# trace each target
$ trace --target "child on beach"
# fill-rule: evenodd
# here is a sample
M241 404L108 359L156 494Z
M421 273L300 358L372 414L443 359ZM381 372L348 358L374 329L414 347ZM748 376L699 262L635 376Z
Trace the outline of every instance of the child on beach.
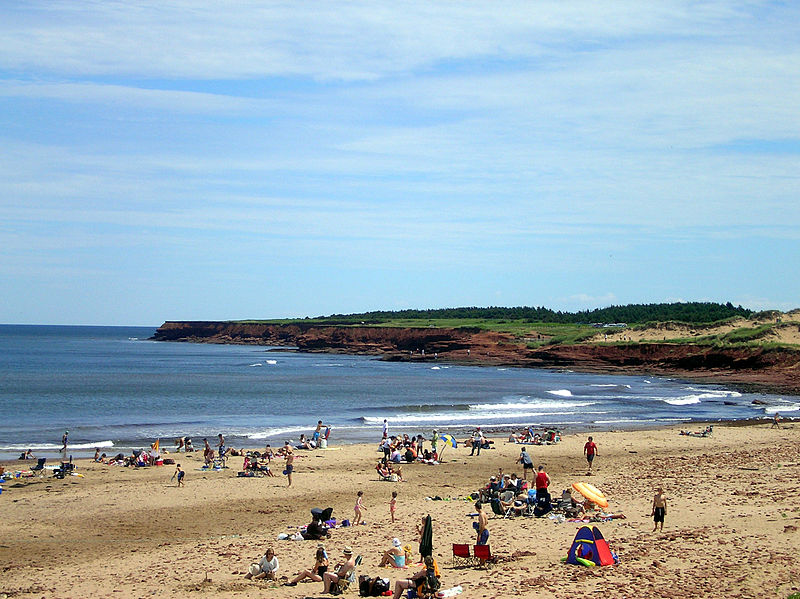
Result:
M654 518L654 528L652 532L655 532L660 524L660 530L663 531L664 520L667 508L667 498L665 495L662 487L657 487L655 495L653 499L653 507L650 515Z
M184 485L183 478L184 480L185 472L181 468L181 464L176 464L176 469L171 480L173 480L177 477L177 487L183 487Z
M358 491L357 496L356 502L354 508L355 517L354 520L353 525L357 525L362 523L362 519L363 515L362 513L365 509L362 503L363 491Z
M395 517L397 497L397 491L393 491L391 495L391 499L389 505L390 512L391 518L391 522L394 523L395 521Z

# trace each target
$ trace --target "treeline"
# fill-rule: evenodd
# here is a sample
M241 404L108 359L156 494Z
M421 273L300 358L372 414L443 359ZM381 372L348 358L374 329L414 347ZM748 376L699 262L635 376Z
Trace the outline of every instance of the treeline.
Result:
M466 307L422 310L378 311L347 315L335 314L314 319L333 324L378 324L395 320L468 319L495 320L511 320L531 322L572 324L615 323L640 324L650 322L674 321L697 324L714 322L735 317L748 317L754 312L740 306L734 307L730 302L723 304L708 302L687 302L678 303L634 304L574 312L555 311L542 307Z

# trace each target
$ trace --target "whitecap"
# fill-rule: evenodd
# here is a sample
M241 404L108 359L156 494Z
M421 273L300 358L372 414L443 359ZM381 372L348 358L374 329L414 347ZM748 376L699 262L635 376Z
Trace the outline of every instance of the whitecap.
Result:
M265 363L269 365L275 365L277 364L277 360L266 360Z
M264 365L261 363L253 363L255 364L250 364L249 367L260 367Z
M700 397L695 395L681 398L665 399L665 403L675 406L689 405L701 403Z
M551 390L547 391L547 393L558 396L565 397L570 397L572 396L572 392L566 389L561 389L557 390Z

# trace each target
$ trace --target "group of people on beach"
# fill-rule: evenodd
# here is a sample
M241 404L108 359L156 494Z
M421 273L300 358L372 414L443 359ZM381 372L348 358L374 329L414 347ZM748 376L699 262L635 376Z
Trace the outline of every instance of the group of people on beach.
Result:
M275 581L284 580L283 586L292 587L303 581L323 583L322 594L338 594L342 592L344 582L351 578L359 560L350 546L343 546L341 559L332 567L325 545L319 543L314 556L314 562L311 567L299 570L292 578L280 575L280 563L273 547L268 547L263 555L249 566L244 578L256 580L263 579ZM422 568L415 574L398 579L394 585L393 598L397 599L407 590L426 583L439 590L441 573L433 557L429 555L422 557ZM413 555L410 546L404 546L400 539L393 538L389 549L384 552L377 566L406 569ZM365 586L368 593L371 589L373 595L382 594L383 589L391 590L391 582L382 578L371 579L363 575L359 581L361 586ZM421 538L424 533L426 517L416 529Z

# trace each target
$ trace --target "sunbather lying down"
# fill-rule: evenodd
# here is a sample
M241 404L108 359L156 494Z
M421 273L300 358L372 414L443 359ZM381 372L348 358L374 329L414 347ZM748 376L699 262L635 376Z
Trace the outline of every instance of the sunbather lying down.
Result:
M713 427L709 424L703 431L699 431L695 432L681 430L679 434L681 435L697 437L707 437L711 435L713 431Z

